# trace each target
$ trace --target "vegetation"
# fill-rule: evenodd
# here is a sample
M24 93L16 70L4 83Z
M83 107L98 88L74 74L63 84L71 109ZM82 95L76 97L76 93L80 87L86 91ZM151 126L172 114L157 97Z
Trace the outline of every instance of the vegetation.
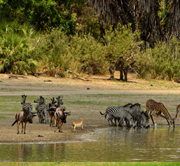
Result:
M139 77L146 79L150 78L155 79L174 80L180 78L180 66L178 65L180 61L180 50L178 22L179 14L172 11L179 11L178 5L175 1L165 0L158 1L154 0L151 3L143 5L143 1L140 0L134 4L136 8L136 15L131 3L126 2L124 7L118 2L113 1L114 7L110 9L111 0L107 0L107 6L108 14L104 9L100 1L92 1L66 0L55 0L27 1L23 0L19 1L10 1L0 0L0 73L27 74L34 74L40 71L48 71L53 75L56 73L65 73L70 67L72 71L80 73L93 74L108 74L110 66L121 60L128 66L132 61L136 61L135 65L132 69L137 72ZM91 5L98 10L93 10L90 5ZM122 9L122 13L119 13L119 9ZM101 14L98 12L103 8ZM155 9L150 11L150 8ZM123 13L124 17L121 17Z
M39 165L44 166L48 165L53 166L62 166L60 165L69 166L97 166L95 165L100 166L130 166L128 165L137 166L160 166L158 165L167 166L172 166L177 165L177 166L180 164L177 162L154 162L156 163L150 162L49 162L47 163L43 162L39 163L35 162L28 163L24 162L18 163L20 162L9 162L8 161L7 166L11 166L13 165L17 166L21 165L23 166L25 165L30 166L28 165L32 166L36 166ZM3 162L0 164L5 165L5 161L3 164Z

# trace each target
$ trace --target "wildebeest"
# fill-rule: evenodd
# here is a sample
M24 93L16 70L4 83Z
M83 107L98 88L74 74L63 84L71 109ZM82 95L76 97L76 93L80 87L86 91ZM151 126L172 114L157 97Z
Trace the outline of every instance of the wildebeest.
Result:
M27 122L32 123L33 121L33 117L36 116L35 114L31 112L30 114L26 115L24 114L26 114L25 111L21 110L22 111L18 111L15 115L15 120L12 125L13 126L16 122L17 124L17 134L19 134L19 125L22 124L22 129L21 133L23 133L23 128L24 128L24 134L26 134L25 129L26 131L26 126ZM23 123L24 123L24 127L23 127Z
M23 93L22 98L21 104L23 105L22 109L25 113L25 116L31 113L33 109L32 104L30 102L26 102L26 97L28 96L24 94Z
M56 110L55 115L54 113L55 119L55 121L57 121L58 125L59 132L62 132L61 128L64 122L65 124L66 122L67 115L68 116L72 115L69 113L71 112L65 112L65 108L59 108L59 106ZM55 123L56 126L56 122Z
M53 122L54 119L55 121L54 113L55 115L56 108L57 108L55 104L56 102L55 98L54 97L51 99L51 103L48 104L48 109L47 110L49 114L50 124L50 128L52 126Z

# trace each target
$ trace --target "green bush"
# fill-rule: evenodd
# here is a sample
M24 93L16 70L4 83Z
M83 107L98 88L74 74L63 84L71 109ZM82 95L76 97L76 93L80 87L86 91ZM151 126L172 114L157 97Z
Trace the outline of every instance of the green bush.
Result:
M34 72L36 69L37 61L30 56L29 51L29 42L34 33L33 28L28 25L25 24L21 26L15 21L11 23L8 23L5 21L0 22L2 23L0 27L0 64L1 62L0 71L2 72L18 74L22 74L25 72Z
M175 38L174 38L168 43L163 43L165 42L159 43L157 44L154 49L148 49L144 52L139 54L141 55L138 56L138 64L140 75L143 78L159 79L170 80L180 77L180 65L179 67L180 59L180 50L179 41Z

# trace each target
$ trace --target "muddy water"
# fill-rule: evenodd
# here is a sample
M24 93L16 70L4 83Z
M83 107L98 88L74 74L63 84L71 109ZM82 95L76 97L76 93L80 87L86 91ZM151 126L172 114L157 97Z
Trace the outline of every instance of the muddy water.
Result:
M129 161L127 162L138 161L162 161L166 162L171 161L180 161L180 127L176 127L175 129L166 127L161 127L146 129L131 129L111 127L110 128L96 129L93 133L80 136L85 141L79 142L60 143L40 144L0 144L0 162L6 162L4 161L15 162L25 161L28 162L42 162L40 161L47 162L53 161L60 162L81 162L85 161L102 162L100 161L108 162Z

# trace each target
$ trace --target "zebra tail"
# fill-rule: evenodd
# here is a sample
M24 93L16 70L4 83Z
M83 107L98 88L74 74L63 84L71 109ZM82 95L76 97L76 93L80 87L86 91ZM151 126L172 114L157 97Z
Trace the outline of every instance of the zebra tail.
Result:
M16 122L17 124L17 120L15 120L12 125L13 127Z
M99 111L101 115L105 115L105 113L103 113L100 111Z

